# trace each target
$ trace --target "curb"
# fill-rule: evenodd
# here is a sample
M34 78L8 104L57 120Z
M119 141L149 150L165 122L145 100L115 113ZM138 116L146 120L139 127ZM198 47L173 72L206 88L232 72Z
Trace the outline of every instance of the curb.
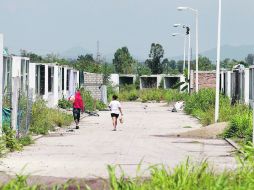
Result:
M35 136L32 136L33 141L35 141L43 137L45 135L39 135Z
M243 152L238 144L233 141L233 140L226 138L223 139L227 142L229 143L227 144L229 144L240 153L244 153Z

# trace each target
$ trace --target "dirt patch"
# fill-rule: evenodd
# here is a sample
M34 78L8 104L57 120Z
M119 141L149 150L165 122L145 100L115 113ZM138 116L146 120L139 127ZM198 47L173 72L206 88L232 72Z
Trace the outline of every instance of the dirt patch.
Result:
M186 132L179 133L167 135L153 135L153 136L157 137L161 137L178 138L188 138L205 139L217 139L219 135L221 135L224 131L228 125L228 123L224 122L222 123L218 123L214 124L204 127L197 129L190 130ZM183 127L186 128L191 128L189 127Z
M28 184L32 186L35 185L42 185L42 186L50 189L51 188L57 185L59 186L62 185L68 184L68 189L73 190L82 189L86 189L87 186L94 190L108 190L109 188L109 180L107 179L99 178L91 179L87 179L75 178L71 179L54 177L46 176L29 176L27 180ZM16 177L14 176L5 174L4 172L0 173L0 179L1 183L7 183L12 179Z
M198 129L192 130L186 132L175 134L174 135L174 136L184 138L199 138L210 139L214 139L218 138L218 135L221 135L224 131L228 124L229 123L224 122L222 123L218 123L214 124L204 127Z

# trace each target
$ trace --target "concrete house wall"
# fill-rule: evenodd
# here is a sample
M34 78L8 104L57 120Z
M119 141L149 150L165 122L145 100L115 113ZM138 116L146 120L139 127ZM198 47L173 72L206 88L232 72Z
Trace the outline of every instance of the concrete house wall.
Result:
M32 90L33 88L33 96L35 100L37 96L38 97L42 97L46 102L47 100L47 105L50 107L56 107L58 103L58 100L64 97L66 98L75 93L76 88L79 86L79 78L78 76L79 72L73 69L66 66L58 66L57 64L53 63L31 63L30 66L30 71L29 80L32 81L29 86ZM68 75L68 80L67 78ZM67 84L68 81L68 86Z
M185 82L185 77L182 75L166 75L162 78L164 78L164 89L172 89L172 87L173 87L180 82ZM180 89L184 86L182 85L181 87L180 85Z
M136 79L136 75L125 75L121 74L120 76L119 74L119 83L120 87L122 85L129 85L134 84Z
M161 75L149 75L151 76L144 75L146 76L141 76L140 79L140 89L153 88L159 88L161 81L163 78L163 76Z

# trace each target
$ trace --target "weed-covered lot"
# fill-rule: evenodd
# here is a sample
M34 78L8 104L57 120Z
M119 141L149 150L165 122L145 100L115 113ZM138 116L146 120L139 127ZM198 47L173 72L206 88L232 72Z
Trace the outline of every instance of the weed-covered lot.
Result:
M215 103L215 90L211 89L203 89L196 93L189 94L185 92L180 92L176 90L152 89L138 90L132 86L126 86L120 90L119 96L120 100L125 101L140 101L145 102L150 101L154 101L158 102L163 101L170 103L178 101L185 101L185 106L184 111L188 114L193 116L199 119L202 125L206 126L210 124L214 123ZM240 142L246 143L252 140L252 111L247 105L239 104L231 105L231 102L229 98L223 95L220 95L220 113L219 122L229 122L229 125L225 132L223 136L227 138L234 138Z

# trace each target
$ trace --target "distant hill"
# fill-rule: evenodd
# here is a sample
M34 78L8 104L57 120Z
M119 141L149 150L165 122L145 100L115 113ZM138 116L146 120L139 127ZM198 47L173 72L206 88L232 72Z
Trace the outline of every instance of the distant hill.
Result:
M244 60L247 56L248 54L253 53L254 53L254 45L245 45L239 46L225 45L221 47L221 58L222 60L227 58L239 60ZM213 61L214 63L216 60L217 54L217 50L218 49L214 48L213 49L199 53L202 55L207 57ZM182 59L183 56L177 56L170 59L175 59L177 60ZM195 53L193 50L193 59L195 59Z
M91 53L90 51L85 49L82 47L75 47L71 48L61 53L60 54L61 57L68 59L78 59L76 58L80 55L90 54Z
M222 60L228 58L239 60L244 60L247 56L248 54L253 53L254 53L254 45L245 45L239 46L225 45L221 47L221 58ZM75 59L80 55L90 54L92 52L82 47L73 47L61 53L60 54L61 57L69 59ZM207 57L213 61L214 62L216 61L217 51L216 47L207 51L201 52L200 54ZM106 60L108 62L112 62L114 55L113 53L108 53L110 54L102 55L102 59ZM179 56L171 57L170 59L180 60L183 56ZM133 55L134 59L136 59L140 61L143 60L137 56ZM195 51L193 51L193 55L192 56L194 60L195 58Z
M230 59L243 60L247 57L248 54L253 53L254 53L254 45L248 45L236 46L226 45L221 47L221 59L232 58ZM214 48L214 49L209 50L202 53L200 54L208 57L212 60L215 61L217 56L217 49Z

